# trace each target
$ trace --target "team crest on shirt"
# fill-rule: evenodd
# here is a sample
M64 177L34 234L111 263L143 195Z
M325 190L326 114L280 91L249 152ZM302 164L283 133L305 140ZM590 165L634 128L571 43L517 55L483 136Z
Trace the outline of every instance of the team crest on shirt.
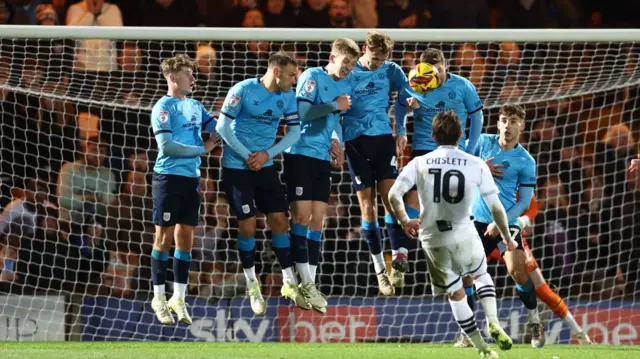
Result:
M449 94L448 95L450 99L455 99L456 97L456 93L454 92L449 92Z
M509 168L510 166L510 165L509 161L505 160L500 163L504 166L503 167L505 170Z
M242 98L236 95L232 95L229 100L228 105L232 107L236 107L239 103L241 99Z
M316 87L316 82L312 80L307 80L305 83L304 87L304 91L310 93L314 91Z
M284 104L284 103L282 100L278 100L277 103L277 107L279 108L283 108Z
M167 111L160 111L159 114L159 121L163 123L166 123L168 121L169 117L169 112Z
M381 72L381 73L378 74L378 78L381 79L382 79L386 78L386 74Z

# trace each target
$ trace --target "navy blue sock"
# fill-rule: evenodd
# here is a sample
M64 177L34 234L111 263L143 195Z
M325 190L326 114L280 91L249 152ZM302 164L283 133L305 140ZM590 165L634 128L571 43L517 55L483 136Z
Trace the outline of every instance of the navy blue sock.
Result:
M516 290L519 297L522 302L527 309L532 310L537 308L537 301L536 294L534 289L534 285L530 277L527 282L522 286L516 283Z
M370 250L370 254L376 255L382 252L382 246L380 232L377 221L373 222L367 222L362 218L362 224L363 234L368 245Z
M241 235L238 235L238 239L237 246L239 253L240 260L242 265L243 269L254 267L255 263L255 237L245 237Z
M473 285L470 287L464 287L464 290L467 297L467 302L472 311L476 310L475 309L475 298L474 293L475 295L475 289Z
M187 284L189 279L189 274L191 263L192 257L191 252L184 252L176 249L174 252L173 268L174 274L174 282L183 284Z
M385 227L389 236L392 249L397 251L400 248L408 249L407 243L407 239L403 232L402 228L398 223L396 217L391 214L387 213L385 216Z
M312 265L318 266L320 258L321 249L321 245L322 231L317 231L309 230L306 235L307 241L309 260L309 264Z
M272 241L272 246L279 263L282 269L286 269L293 266L293 262L291 254L290 242L290 238L288 233L284 233L282 234L274 234Z
M152 281L153 285L165 285L166 281L166 275L168 264L168 252L164 252L154 249L153 248L151 256Z
M307 241L306 234L307 236L308 226L297 224L292 224L291 229L291 249L295 263L305 263L309 262L309 257Z

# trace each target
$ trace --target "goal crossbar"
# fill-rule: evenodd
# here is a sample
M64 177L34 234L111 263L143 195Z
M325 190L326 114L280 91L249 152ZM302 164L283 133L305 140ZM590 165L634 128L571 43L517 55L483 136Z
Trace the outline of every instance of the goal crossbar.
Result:
M258 29L236 28L201 28L145 27L102 27L80 26L39 26L5 25L0 28L0 38L52 38L85 39L146 40L187 40L206 41L217 40L238 41L255 40L292 41L294 36L296 41L332 41L337 37L334 29L317 29L313 28L295 29L295 35L292 34L292 29L282 28L262 28ZM532 42L633 42L640 41L640 29L473 29L376 29L389 35L396 41L453 42L467 42L471 41L486 42L513 41ZM361 42L372 29L341 29L338 36L351 38Z

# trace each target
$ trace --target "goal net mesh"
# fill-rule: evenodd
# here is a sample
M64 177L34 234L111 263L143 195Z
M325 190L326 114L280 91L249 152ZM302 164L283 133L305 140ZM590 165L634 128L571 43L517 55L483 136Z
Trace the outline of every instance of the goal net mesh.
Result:
M158 340L347 341L452 341L457 329L446 300L431 297L424 256L414 241L405 286L394 298L380 298L367 246L360 233L360 211L347 169L334 173L317 282L330 304L327 314L300 311L279 298L281 280L263 215L258 219L257 268L269 308L265 318L253 317L244 294L246 289L236 250L237 224L220 189L220 147L203 159L201 220L196 232L188 298L195 321L192 326L161 327L150 310L150 256L154 230L151 220L151 173L157 152L149 121L151 106L167 91L160 69L160 60L176 53L187 53L198 62L195 98L216 115L231 84L264 73L269 52L282 49L295 57L302 70L326 63L330 42L217 42L4 39L0 51L1 150L0 291L0 318L32 318L49 337L24 336L18 320L0 320L7 339ZM512 42L424 43L398 42L391 58L408 73L426 47L440 47L449 59L450 71L468 78L475 85L485 105L485 133L496 133L497 109L506 102L523 104L527 110L526 130L520 141L537 160L539 214L526 235L545 277L567 301L576 318L598 343L639 343L640 315L638 304L640 243L640 179L624 170L635 154L639 128L637 103L640 78L637 47L632 43L520 43ZM514 295L513 283L500 263L489 266L497 287L501 319L516 341L527 341L524 328L526 313ZM569 343L568 331L539 300L550 342ZM64 296L66 318L51 314L62 307L24 298L45 295ZM95 158L104 169L81 169ZM389 264L391 251L385 234L385 253ZM481 309L477 310L478 319L485 323ZM409 148L401 162L409 161Z

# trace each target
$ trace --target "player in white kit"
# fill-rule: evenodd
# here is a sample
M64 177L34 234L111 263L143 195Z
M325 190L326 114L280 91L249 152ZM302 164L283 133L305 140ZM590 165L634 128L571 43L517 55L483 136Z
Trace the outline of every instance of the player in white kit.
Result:
M406 234L411 237L419 239L426 254L428 269L434 295L445 293L449 296L449 300L455 319L474 345L482 358L498 358L498 354L489 348L477 327L473 312L467 303L461 277L469 276L474 278L478 293L494 293L480 299L488 320L490 334L502 350L511 349L512 340L499 325L494 284L488 273L484 249L471 218L471 209L475 192L479 190L490 209L509 250L514 250L518 244L511 238L506 212L498 197L499 192L488 167L483 161L458 149L458 142L462 134L461 123L455 111L445 111L434 117L432 135L439 147L428 154L414 158L404 167L388 196L394 213L401 223ZM417 186L420 205L420 217L411 221L404 208L403 197L414 185Z

